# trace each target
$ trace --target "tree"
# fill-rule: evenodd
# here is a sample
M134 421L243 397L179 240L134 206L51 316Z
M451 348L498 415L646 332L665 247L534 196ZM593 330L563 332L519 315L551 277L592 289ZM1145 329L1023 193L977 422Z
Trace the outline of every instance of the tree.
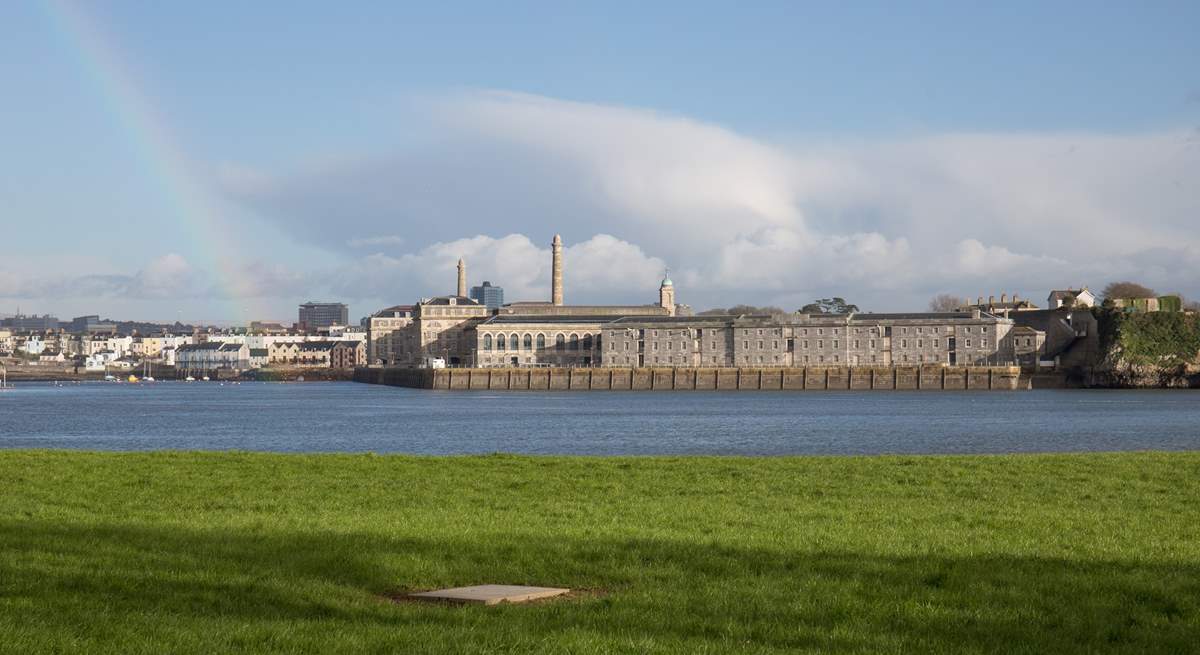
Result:
M740 315L744 314L753 315L760 315L764 314L773 315L785 314L786 313L782 308L771 306L764 306L760 307L750 305L741 304L726 308L714 308L697 313L702 316L717 315Z
M837 297L823 299L817 300L804 306L798 310L800 313L815 314L842 314L857 313L861 311L856 304L847 303L844 298Z
M1101 296L1107 299L1138 298L1150 298L1157 297L1156 292L1149 288L1137 283L1129 281L1118 281L1109 283L1103 290Z
M944 293L936 295L929 301L929 312L953 312L970 304L968 299L950 294Z

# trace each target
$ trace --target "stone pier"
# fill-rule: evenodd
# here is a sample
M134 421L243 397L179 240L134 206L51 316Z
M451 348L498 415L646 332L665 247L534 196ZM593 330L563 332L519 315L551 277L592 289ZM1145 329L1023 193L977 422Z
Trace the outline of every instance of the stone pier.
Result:
M428 369L368 367L355 369L354 380L358 382L432 390L591 391L629 390L640 391L825 391L1012 390L1029 388L1028 381L1022 378L1018 367L879 366L863 367L823 367L792 368L504 368L482 369Z

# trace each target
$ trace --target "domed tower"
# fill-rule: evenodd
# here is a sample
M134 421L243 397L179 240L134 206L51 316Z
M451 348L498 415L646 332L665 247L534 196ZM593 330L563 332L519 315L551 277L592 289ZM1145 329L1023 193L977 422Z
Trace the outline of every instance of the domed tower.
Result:
M660 301L660 306L668 310L669 316L674 316L676 312L675 293L673 283L669 276L669 270L661 282L659 291Z

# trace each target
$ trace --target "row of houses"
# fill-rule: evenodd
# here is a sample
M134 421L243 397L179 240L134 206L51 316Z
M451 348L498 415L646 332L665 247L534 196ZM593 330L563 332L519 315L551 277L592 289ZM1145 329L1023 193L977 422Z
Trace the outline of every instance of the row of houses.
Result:
M346 369L366 365L366 344L360 340L297 341L272 342L268 348L251 348L243 342L210 341L182 346L176 354L175 368L180 371L205 373L221 370L249 370L270 365Z

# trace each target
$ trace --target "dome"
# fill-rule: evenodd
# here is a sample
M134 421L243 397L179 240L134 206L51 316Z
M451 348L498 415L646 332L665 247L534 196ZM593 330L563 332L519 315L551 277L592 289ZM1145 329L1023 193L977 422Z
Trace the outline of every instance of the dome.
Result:
M662 281L660 286L666 287L667 286L673 286L673 282L672 281L669 277L665 277Z

